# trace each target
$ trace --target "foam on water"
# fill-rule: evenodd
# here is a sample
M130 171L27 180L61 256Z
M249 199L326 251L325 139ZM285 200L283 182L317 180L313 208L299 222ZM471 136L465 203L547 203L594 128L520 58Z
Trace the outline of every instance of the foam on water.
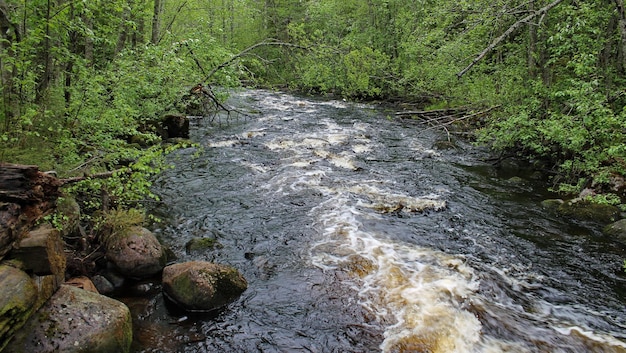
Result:
M373 234L363 231L358 217L377 217L363 213L353 206L352 198L348 193L339 191L336 195L313 210L324 238L314 246L311 255L313 264L326 270L342 270L354 275L354 287L358 292L363 306L376 315L381 322L387 323L382 350L386 352L469 352L479 343L481 325L477 318L464 308L464 304L479 287L473 271L461 258L428 249L397 244L389 240L382 234Z

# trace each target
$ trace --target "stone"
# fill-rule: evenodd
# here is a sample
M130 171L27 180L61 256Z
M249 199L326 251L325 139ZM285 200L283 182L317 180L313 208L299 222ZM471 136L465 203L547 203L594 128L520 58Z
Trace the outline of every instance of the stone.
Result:
M68 285L69 285L88 291L95 293L99 293L94 283L88 277L84 276L80 276L78 277L74 277L69 279L64 283Z
M541 202L541 206L546 209L557 209L565 202L561 199L546 199Z
M608 225L603 229L603 233L608 236L615 238L621 242L626 243L626 219L622 219L618 221Z
M91 292L69 285L62 285L55 295L38 311L27 322L15 335L13 339L2 353L24 353L28 352L49 353L55 352L72 353L85 353L89 352L106 353L129 353L132 340L132 325L130 312L127 306L120 302L102 295Z
M210 238L194 238L186 243L185 247L187 254L202 252L214 249L215 248L221 248L222 246L216 239Z
M563 215L569 217L582 220L586 220L607 223L613 222L619 219L620 215L620 210L616 206L604 204L593 203L578 199L575 199L568 202L565 202L558 207L558 212Z
M0 265L0 351L2 351L17 330L25 324L30 316L34 311L38 295L36 287L33 281L29 275L22 271L13 267L5 265Z
M113 234L106 243L106 255L108 260L114 264L121 274L127 277L140 279L152 276L160 272L165 265L167 258L165 251L154 234L143 227L136 226L121 234Z
M247 282L237 269L229 266L200 261L194 261L167 266L163 271L163 279L162 283L164 295L183 309L192 312L206 312L220 309L236 299L247 289Z
M64 274L66 269L66 258L64 252L64 245L58 230L54 228L48 223L45 223L38 228L27 233L14 247L10 255L11 259L16 259L22 262L26 267L26 269L31 271L35 274L39 276Z
M110 294L114 292L116 288L114 286L107 278L101 275L96 275L91 278L91 279L98 292L105 295Z

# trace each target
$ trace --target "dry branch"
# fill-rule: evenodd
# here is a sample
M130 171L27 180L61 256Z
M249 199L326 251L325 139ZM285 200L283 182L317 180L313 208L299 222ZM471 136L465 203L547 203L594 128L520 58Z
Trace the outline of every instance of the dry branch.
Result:
M302 49L307 49L307 48L295 44L284 42L269 40L270 41L265 41L257 43L243 50L226 61L219 65L209 72L209 73L203 82L206 82L219 70L229 65L237 59L245 55L249 52L259 47L264 46L277 46L292 47Z
M509 27L502 35L497 38L476 57L470 64L457 74L457 77L460 78L466 73L477 63L481 60L500 43L511 35L515 31L520 27L526 24L531 20L537 16L542 15L546 13L563 1L564 0L557 0L519 20Z
M466 120L474 117L483 115L491 111L500 107L500 105L496 105L487 109L474 113L457 118L451 120L441 124L435 125L425 129L421 130L421 132L426 131L432 130L438 128L442 128L446 130L447 131L446 125L447 126L448 126L460 121Z

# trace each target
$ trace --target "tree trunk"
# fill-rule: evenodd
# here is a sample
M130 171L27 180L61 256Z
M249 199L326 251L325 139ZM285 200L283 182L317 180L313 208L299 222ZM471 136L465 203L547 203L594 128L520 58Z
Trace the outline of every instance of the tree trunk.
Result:
M530 77L534 79L537 75L537 64L536 60L537 50L537 26L535 23L529 22L528 26L529 32L528 60L528 68ZM528 6L531 13L535 11L535 1L531 0Z
M93 65L94 57L94 42L92 36L88 34L84 38L84 57L87 63L86 65L89 67ZM89 32L93 33L93 22L92 17L84 13L82 16L82 20Z
M152 27L151 44L157 45L159 41L159 35L161 18L161 14L164 0L154 0L154 9L152 23Z
M131 15L131 11L129 7L126 7L123 12L120 31L118 37L114 53L114 56L116 56L124 49L128 35L129 27L126 22L129 20Z
M46 94L50 84L52 72L51 38L51 30L50 25L52 5L51 0L47 0L47 3L45 19L46 22L45 27L45 33L46 33L43 46L42 59L44 69L42 74L37 85L36 97L35 99L37 103L41 103Z
M620 64L622 71L626 69L626 11L623 0L614 0L617 9L619 25L618 25L620 32L620 36L621 40L619 53L620 53L621 60Z
M15 75L15 64L8 64L0 56L0 84L2 85L4 124L3 131L9 131L14 116L17 115L16 102L16 91L13 83ZM11 21L9 17L9 11L7 5L4 0L0 0L0 30L1 32L0 51L8 57L15 56L11 48L13 43L18 43L22 40L19 26Z

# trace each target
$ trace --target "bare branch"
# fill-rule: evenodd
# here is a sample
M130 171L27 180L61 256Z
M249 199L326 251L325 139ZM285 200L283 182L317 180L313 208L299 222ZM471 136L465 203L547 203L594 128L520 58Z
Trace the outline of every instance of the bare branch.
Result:
M78 182L89 179L105 179L113 176L116 174L122 174L131 172L130 168L123 168L121 169L94 174L90 175L86 175L77 177L72 177L63 179L59 179L62 185Z
M520 27L527 23L531 20L537 16L542 15L546 13L559 4L564 0L555 0L555 1L519 20L509 27L502 35L497 38L476 57L470 64L457 74L457 77L460 78L472 68L476 64L486 56L490 52L500 43L511 35L515 31Z
M249 52L259 47L264 46L276 46L291 47L303 49L308 49L305 47L294 44L285 42L274 41L276 40L270 40L257 43L245 49L239 53L235 55L228 60L219 65L209 72L209 73L203 82L206 82L219 70L229 65L236 60L241 57L245 55Z

